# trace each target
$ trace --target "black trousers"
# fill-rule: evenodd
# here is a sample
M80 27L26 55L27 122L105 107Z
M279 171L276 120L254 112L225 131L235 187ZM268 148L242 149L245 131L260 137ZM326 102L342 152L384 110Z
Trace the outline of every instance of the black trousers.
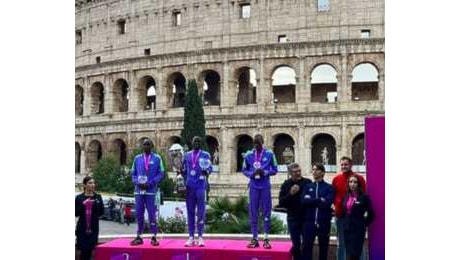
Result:
M316 237L318 237L319 247L319 260L327 260L328 256L328 250L330 234L331 222L329 221L325 221L323 222L319 222L317 226L314 222L303 222L303 234L305 238L302 250L304 257L303 259L308 260L312 260L313 249L313 245Z
M92 252L94 250L81 250L80 253L80 260L91 260Z
M301 238L302 234L302 222L301 220L293 219L289 219L287 220L288 224L288 228L292 244L291 252L294 260L301 260L302 258L301 250L302 246L302 242Z

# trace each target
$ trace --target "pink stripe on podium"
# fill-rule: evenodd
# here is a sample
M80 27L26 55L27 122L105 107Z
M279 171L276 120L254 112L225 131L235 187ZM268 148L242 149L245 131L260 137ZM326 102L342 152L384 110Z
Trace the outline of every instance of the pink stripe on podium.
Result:
M144 245L134 246L129 245L130 239L116 239L96 247L95 260L144 260L148 259L169 260L200 260L198 259L226 260L291 260L292 257L290 253L291 242L272 241L272 249L265 249L261 247L253 249L245 248L249 241L241 240L205 240L206 247L184 247L185 240L181 239L164 239L160 241L160 246L156 247L150 246L150 239L144 239Z

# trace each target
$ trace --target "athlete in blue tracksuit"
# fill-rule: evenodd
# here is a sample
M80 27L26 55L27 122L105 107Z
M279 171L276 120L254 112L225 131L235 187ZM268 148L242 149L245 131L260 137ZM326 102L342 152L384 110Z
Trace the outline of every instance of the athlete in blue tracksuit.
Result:
M319 248L319 260L327 260L332 214L332 210L331 206L334 200L334 190L332 185L327 183L323 180L325 172L325 167L321 164L314 163L312 167L312 174L314 179L313 183L305 185L301 197L301 202L304 207L305 211L303 226L303 233L305 240L303 244L303 255L305 260L311 260L312 256L313 244L316 236L318 236Z
M154 144L148 139L143 142L143 153L136 156L134 160L131 172L132 181L135 186L134 194L135 196L135 203L137 222L138 223L137 236L131 243L131 245L139 245L144 243L140 236L143 232L144 224L144 213L146 207L150 224L150 230L153 235L151 239L151 244L155 246L160 245L156 238L157 231L156 220L156 214L155 197L159 183L162 179L165 171L161 157L157 154L151 151Z
M186 177L186 196L187 218L189 234L189 238L185 244L185 246L192 246L194 243L195 219L195 210L197 217L197 225L198 237L197 246L204 246L203 235L205 216L206 197L207 181L207 177L212 171L212 167L210 154L208 152L201 150L201 137L195 136L192 141L193 150L186 153L183 159L182 166L182 172Z
M277 175L277 162L273 152L263 147L263 137L258 133L254 138L254 149L246 153L242 169L244 175L249 178L249 210L251 226L251 230L253 238L247 248L253 248L258 247L258 216L260 206L262 206L264 222L264 242L263 247L267 249L271 248L268 236L270 229L270 219L272 206L270 176Z

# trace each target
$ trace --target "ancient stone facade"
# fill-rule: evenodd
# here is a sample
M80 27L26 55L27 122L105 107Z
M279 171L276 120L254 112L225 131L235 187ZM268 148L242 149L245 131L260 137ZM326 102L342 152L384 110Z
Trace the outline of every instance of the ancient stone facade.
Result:
M76 181L89 172L100 157L111 151L123 161L144 138L150 138L161 151L167 151L168 147L179 140L183 117L183 96L187 80L196 78L205 103L206 133L218 148L218 172L211 176L211 196L224 195L237 196L245 192L247 180L239 171L242 153L256 132L264 136L266 146L274 150L282 164L294 160L300 163L307 175L312 161L328 162L327 179L331 179L341 155L353 156L354 164L363 165L364 116L384 114L384 0L351 1L247 0L213 0L201 1L173 0L90 0L76 2L76 73L75 77L76 151ZM288 175L282 170L272 181L272 192L276 198L281 183ZM290 83L278 83L275 74L286 69ZM294 152L293 159L288 158L290 148Z

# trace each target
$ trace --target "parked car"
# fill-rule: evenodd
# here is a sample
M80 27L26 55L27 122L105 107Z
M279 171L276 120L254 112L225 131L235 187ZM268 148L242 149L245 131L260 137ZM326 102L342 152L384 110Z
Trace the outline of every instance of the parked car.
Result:
M112 220L112 217L110 213L109 204L109 200L104 198L103 199L104 212L102 216L100 216L100 219L107 220Z

